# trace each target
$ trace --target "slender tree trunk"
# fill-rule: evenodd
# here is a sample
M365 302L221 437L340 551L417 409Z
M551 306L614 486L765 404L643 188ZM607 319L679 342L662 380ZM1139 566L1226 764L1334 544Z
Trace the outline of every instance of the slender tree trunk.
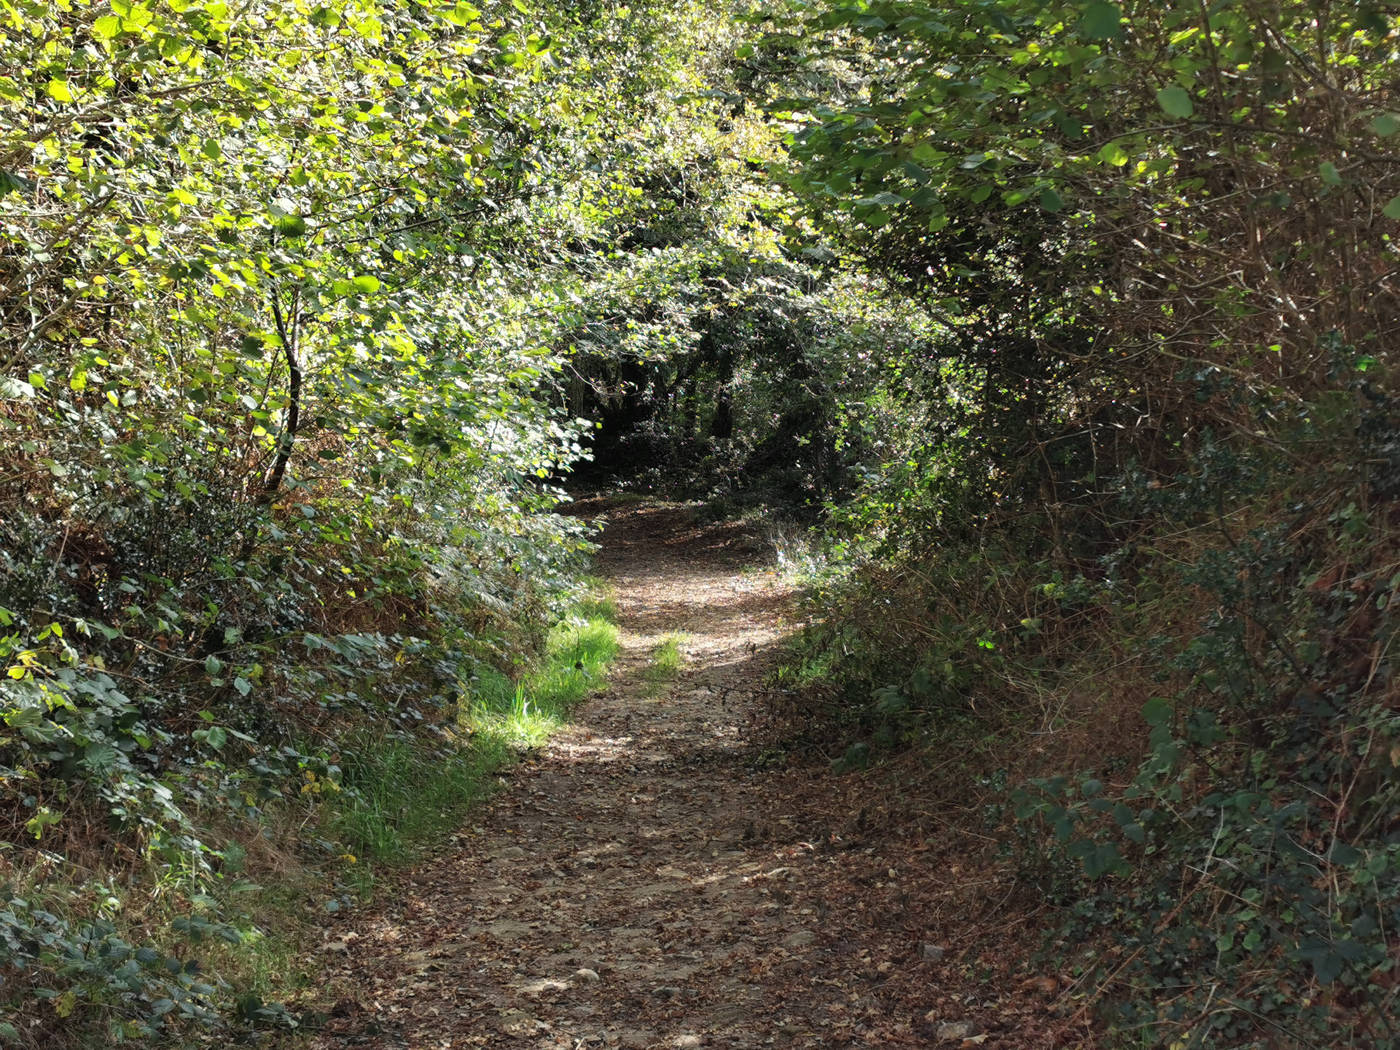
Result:
M292 323L290 331L275 293L272 302L272 312L288 370L288 403L285 421L278 442L276 457L264 483L263 499L269 502L281 488L293 449L299 425L303 373L296 352L296 307L294 299Z

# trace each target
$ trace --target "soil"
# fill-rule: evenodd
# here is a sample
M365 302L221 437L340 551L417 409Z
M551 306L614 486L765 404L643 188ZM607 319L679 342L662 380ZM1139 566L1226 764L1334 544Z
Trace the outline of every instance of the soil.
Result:
M471 1048L586 1048L975 1046L1009 1048L1094 1046L1073 982L1035 955L1024 897L972 835L954 835L894 789L888 772L836 776L827 763L793 759L764 732L768 680L797 616L796 595L773 568L771 552L751 531L737 524L704 524L686 507L587 501L578 510L606 521L599 567L615 589L624 648L606 690L580 708L572 725L512 770L506 785L442 853L407 871L380 904L326 930L327 1020L311 1046L412 1050ZM650 667L651 652L671 632L683 632L684 669L662 683Z

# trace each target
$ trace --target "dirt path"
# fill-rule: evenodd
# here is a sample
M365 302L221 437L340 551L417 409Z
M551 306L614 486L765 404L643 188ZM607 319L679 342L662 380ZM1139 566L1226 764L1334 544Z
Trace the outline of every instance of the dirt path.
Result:
M600 566L616 588L624 648L609 689L579 711L575 724L514 772L511 784L461 837L457 849L416 869L386 904L333 933L339 952L331 987L342 999L313 1047L439 1050L472 1047L528 1048L799 1047L1076 1045L1055 1038L1027 1039L1029 1014L943 989L941 976L965 972L967 954L933 942L959 871L917 838L863 841L856 827L833 828L822 814L836 812L826 771L759 769L744 733L792 609L792 596L764 564L762 548L735 526L696 526L683 508L612 509ZM660 689L643 674L654 646L674 631L685 631L686 670Z

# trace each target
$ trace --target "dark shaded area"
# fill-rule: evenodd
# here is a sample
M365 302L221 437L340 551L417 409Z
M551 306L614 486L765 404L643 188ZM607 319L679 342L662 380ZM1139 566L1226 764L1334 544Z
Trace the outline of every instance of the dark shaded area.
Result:
M569 415L593 420L592 459L573 466L574 481L584 488L619 488L685 498L714 498L771 506L797 518L816 519L825 503L845 499L855 488L854 468L868 456L860 434L851 434L841 419L860 388L842 342L850 334L836 309L812 293L822 278L800 267L735 260L729 268L703 271L696 300L674 299L667 306L683 312L663 320L686 334L678 345L653 354L618 353L616 346L598 339L575 357L562 400ZM629 303L625 310L641 323L659 323L650 303Z

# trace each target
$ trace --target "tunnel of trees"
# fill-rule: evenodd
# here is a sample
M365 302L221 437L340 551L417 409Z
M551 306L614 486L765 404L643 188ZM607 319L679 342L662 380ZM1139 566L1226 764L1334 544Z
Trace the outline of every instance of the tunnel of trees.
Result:
M278 1004L187 960L236 954L256 938L234 888L250 841L315 812L318 864L371 848L355 839L356 777L391 740L412 748L427 769L465 745L453 728L474 694L524 674L582 588L587 531L557 510L565 488L625 488L774 510L808 528L817 616L778 684L816 697L802 730L845 751L837 772L898 752L967 750L967 792L984 802L1025 883L1056 908L1053 936L1090 939L1109 921L1139 951L1086 964L1104 1016L1162 1047L1383 1045L1393 1040L1400 891L1400 703L1394 671L1400 424L1393 379L1400 198L1395 12L1360 0L604 1L0 0L0 777L5 849L0 854L0 1043L54 1030L70 1039L179 1040L194 1029L287 1024Z

